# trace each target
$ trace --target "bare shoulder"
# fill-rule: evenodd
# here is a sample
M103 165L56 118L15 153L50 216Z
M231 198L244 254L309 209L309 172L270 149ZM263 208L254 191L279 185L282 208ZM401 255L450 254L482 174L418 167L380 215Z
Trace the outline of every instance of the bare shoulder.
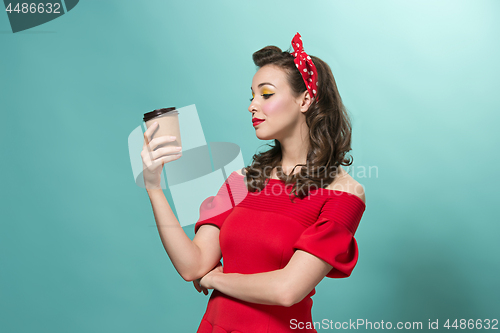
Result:
M336 179L330 184L325 188L327 189L347 192L353 194L357 196L366 204L366 200L365 193L363 185L356 181L354 178L341 168L343 170Z
M239 170L234 171L241 176L243 176L242 171L242 169L237 169Z

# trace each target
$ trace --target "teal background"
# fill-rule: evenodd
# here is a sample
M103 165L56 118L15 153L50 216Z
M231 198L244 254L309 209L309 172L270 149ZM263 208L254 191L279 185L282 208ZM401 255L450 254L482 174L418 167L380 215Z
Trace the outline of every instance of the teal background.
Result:
M142 114L158 107L196 105L208 142L227 141L240 145L246 162L266 143L256 138L248 110L251 84L255 69L251 54L268 44L287 49L296 31L302 34L305 51L325 60L331 67L344 102L352 115L354 168L351 175L366 187L367 208L356 234L360 254L357 266L349 279L325 279L317 286L312 319L340 321L363 319L375 322L422 321L425 332L429 319L442 325L446 319L499 319L500 229L495 207L498 201L499 96L500 52L500 1L485 1L299 1L157 1L144 2L111 0L105 1L81 1L70 13L30 30L12 34L6 13L0 14L0 107L2 114L1 146L0 303L0 332L196 332L209 299L178 275L160 242L147 192L134 184L126 140L130 132L141 123ZM378 170L370 175L356 174L369 166ZM193 224L184 228L190 238L194 237Z

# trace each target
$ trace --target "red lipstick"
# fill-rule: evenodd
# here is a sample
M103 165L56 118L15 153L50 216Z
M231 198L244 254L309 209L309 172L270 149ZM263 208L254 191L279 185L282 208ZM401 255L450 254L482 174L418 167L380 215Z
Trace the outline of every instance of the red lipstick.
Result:
M254 127L263 122L264 121L265 121L264 119L254 118L252 119L253 125Z

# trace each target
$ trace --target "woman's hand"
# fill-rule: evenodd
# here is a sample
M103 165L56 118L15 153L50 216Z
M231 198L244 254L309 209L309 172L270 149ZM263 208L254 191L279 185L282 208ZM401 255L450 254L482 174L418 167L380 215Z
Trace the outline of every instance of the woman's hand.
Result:
M219 261L219 264L211 271L201 278L193 281L194 285L198 292L204 291L203 292L206 296L208 293L208 289L214 289L213 282L213 277L218 274L224 274L223 271L223 267L221 263Z
M181 151L172 146L163 147L155 150L158 146L176 140L171 138L168 136L162 136L151 140L152 133L159 127L157 123L147 129L144 134L144 144L141 152L141 156L143 163L143 172L144 182L146 189L161 189L161 173L164 164L180 158L182 155Z
M208 291L207 288L203 287L200 286L200 279L197 279L193 281L193 283L195 287L198 292L202 292L206 295L208 295Z

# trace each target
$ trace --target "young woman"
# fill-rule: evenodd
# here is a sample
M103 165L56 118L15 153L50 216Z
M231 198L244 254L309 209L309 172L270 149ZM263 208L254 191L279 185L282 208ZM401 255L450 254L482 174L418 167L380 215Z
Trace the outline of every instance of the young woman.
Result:
M213 290L197 333L317 332L313 327L311 311L315 287L324 277L339 278L349 277L358 260L358 248L354 236L366 206L363 186L354 180L341 166L353 164L345 155L351 148L351 123L342 102L330 67L317 57L307 55L303 49L301 37L298 32L292 40L293 52L283 51L274 46L268 46L252 54L254 62L259 68L252 80L252 97L249 109L257 137L263 140L274 140L274 145L267 151L255 155L250 166L231 173L216 195L205 199L200 208L200 218L195 225L195 238L190 241L173 214L160 186L160 174L163 164L179 157L163 156L172 152L171 147L152 151L166 139L149 140L156 126L151 127L144 133L145 141L142 155L145 166L144 176L155 217L163 244L175 268L186 281L192 281L198 291L208 294L208 288Z

